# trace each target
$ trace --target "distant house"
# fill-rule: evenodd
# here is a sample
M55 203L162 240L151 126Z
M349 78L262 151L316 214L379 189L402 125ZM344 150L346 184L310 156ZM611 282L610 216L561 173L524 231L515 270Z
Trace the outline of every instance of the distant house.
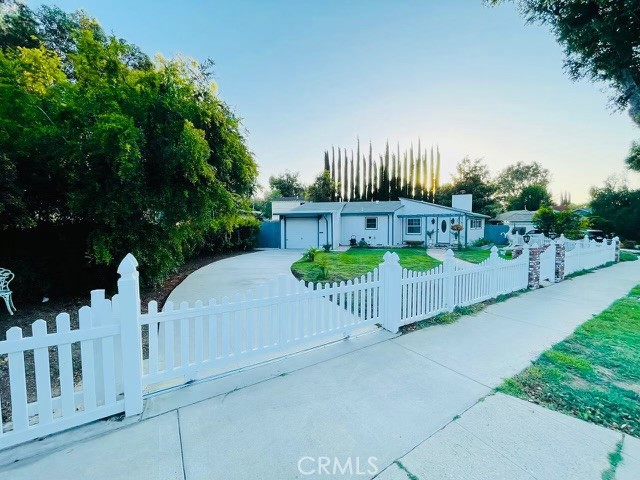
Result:
M271 220L279 220L281 214L289 211L305 203L304 199L297 197L279 197L271 200L272 211L272 215Z
M280 214L281 248L293 249L298 248L319 247L328 244L335 248L341 245L348 245L353 238L357 243L363 239L372 246L400 246L408 242L421 242L427 245L445 245L456 244L458 240L451 226L458 224L464 226L460 236L460 242L465 245L483 237L485 220L490 217L472 212L472 195L453 195L452 200L453 208L427 202L402 198L397 201L359 202L308 202Z
M536 228L533 218L537 211L519 210L511 210L497 215L496 219L498 222L511 227L511 231L518 228L522 234L528 231Z

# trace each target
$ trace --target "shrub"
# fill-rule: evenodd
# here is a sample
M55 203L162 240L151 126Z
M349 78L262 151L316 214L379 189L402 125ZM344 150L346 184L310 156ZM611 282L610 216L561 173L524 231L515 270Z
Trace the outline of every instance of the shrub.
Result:
M332 245L330 244L324 244L323 246L323 250L328 253L329 252L331 251L332 247Z
M209 253L221 253L240 250L245 251L254 249L257 245L260 226L259 222L254 216L238 216L218 219L211 222L207 231L204 236L204 246L202 250Z
M410 240L405 242L409 247L418 247L423 245L424 243L424 241L420 241Z
M369 245L365 240L363 237L358 243L358 246L362 248L365 248L369 246Z
M490 245L494 243L489 240L484 238L480 238L472 243L471 246L476 247L480 247Z
M634 240L627 240L629 239L621 241L621 248L630 249L635 249L638 244L638 242Z
M306 260L313 263L319 251L317 248L312 247L310 248L304 252L303 257L307 259Z

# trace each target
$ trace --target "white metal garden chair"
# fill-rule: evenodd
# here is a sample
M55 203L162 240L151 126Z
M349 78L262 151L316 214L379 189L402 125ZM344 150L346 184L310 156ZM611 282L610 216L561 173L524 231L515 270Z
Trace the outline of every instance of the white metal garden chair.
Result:
M0 297L3 299L11 316L17 310L13 303L12 298L12 292L9 288L9 284L13 279L15 277L14 273L9 270L4 268L0 268Z

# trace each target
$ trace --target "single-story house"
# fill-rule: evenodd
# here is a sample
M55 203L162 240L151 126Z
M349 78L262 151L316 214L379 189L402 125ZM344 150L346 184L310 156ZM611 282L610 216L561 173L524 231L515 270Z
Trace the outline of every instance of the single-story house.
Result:
M464 246L484 237L484 223L489 217L472 211L472 196L467 194L452 196L452 208L428 202L403 198L396 201L356 202L308 202L285 212L280 213L281 248L293 249L298 248L321 247L328 244L335 248L341 245L349 245L352 238L359 242L363 239L371 246L400 246L409 242L422 242L426 245L444 245L457 244L458 240L452 226L457 224L463 227L460 236L460 241Z
M519 210L514 210L502 213L496 216L496 219L499 223L510 226L510 231L516 230L523 234L530 230L536 229L533 218L537 211Z
M271 204L272 212L271 220L279 220L281 214L289 211L294 208L305 203L305 199L298 197L279 197L271 200Z

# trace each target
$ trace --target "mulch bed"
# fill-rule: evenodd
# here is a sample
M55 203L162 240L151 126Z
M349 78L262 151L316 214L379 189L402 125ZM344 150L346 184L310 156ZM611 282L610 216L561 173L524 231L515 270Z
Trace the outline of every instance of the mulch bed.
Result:
M18 311L11 317L4 306L4 302L0 300L0 340L6 340L6 331L10 328L16 326L21 328L23 336L31 336L31 325L35 320L44 319L47 323L49 333L55 331L55 317L60 313L67 312L70 316L72 329L78 328L78 311L81 307L90 303L90 296L88 291L85 295L66 298L53 298L44 303L21 304L19 298L13 298ZM146 312L148 302L155 299L158 303L158 308L161 309L171 292L190 274L202 267L220 260L250 252L233 252L222 254L206 255L191 259L181 266L177 272L169 277L162 285L155 288L148 288L141 291L142 312ZM10 420L10 399L8 361L6 355L0 355L0 412L4 422ZM36 401L36 395L33 351L29 351L25 353L25 361L28 402ZM51 371L51 383L53 396L59 395L58 362L58 356L55 348L50 348L49 352ZM73 344L72 351L75 384L81 381L80 350L79 345ZM145 344L142 350L146 350Z

